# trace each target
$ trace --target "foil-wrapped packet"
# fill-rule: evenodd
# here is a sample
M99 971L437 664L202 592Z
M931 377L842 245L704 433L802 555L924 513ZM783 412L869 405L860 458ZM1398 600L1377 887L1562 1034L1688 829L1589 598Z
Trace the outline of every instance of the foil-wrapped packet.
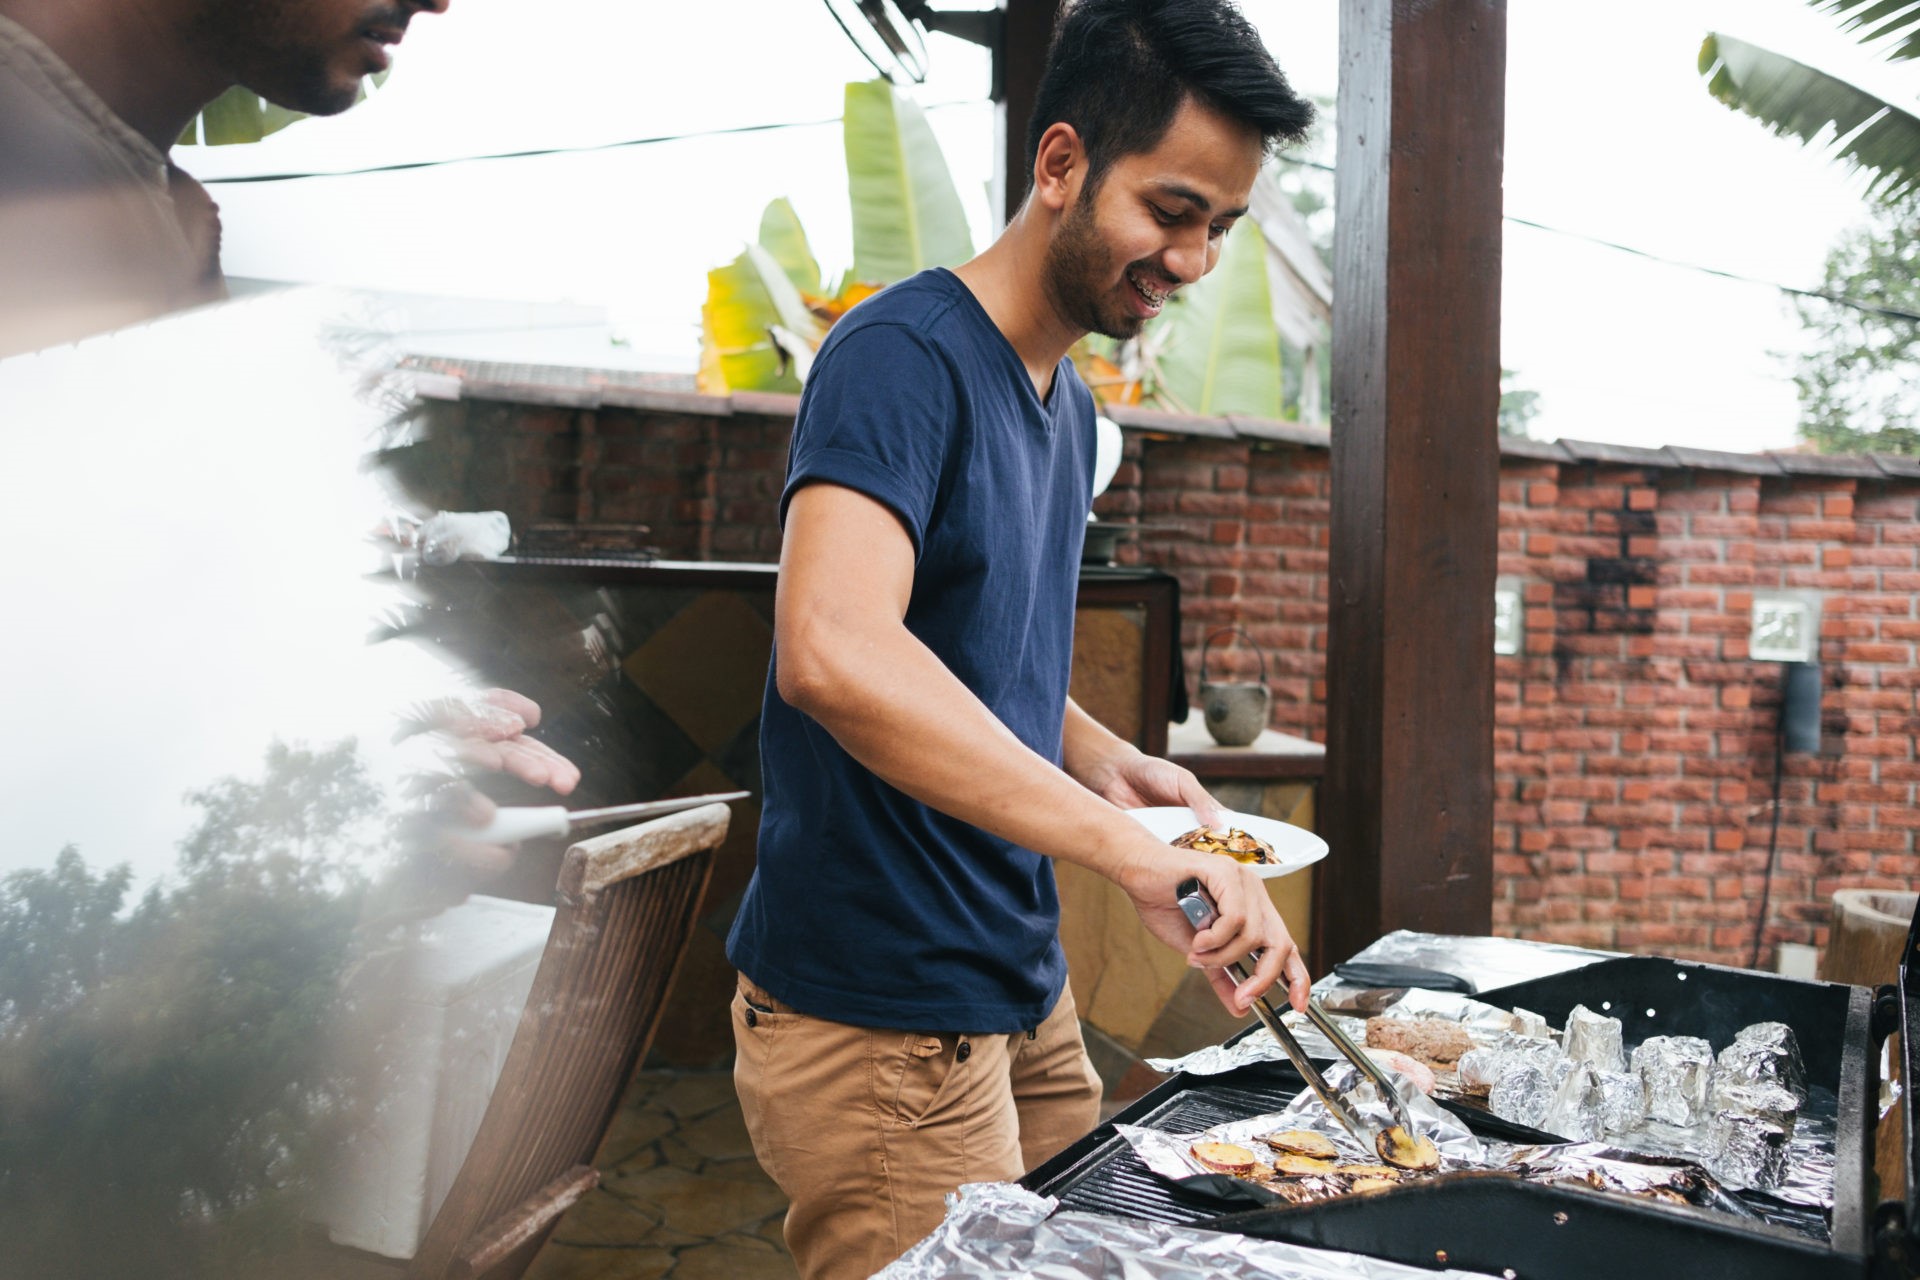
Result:
M1643 1082L1649 1118L1684 1127L1697 1124L1706 1118L1714 1059L1710 1044L1702 1038L1683 1036L1658 1036L1648 1038L1633 1051L1633 1069Z
M1643 1124L1647 1115L1644 1087L1640 1077L1631 1071L1599 1072L1599 1083L1603 1094L1602 1111L1603 1127L1607 1133L1614 1134L1627 1132Z
M1550 1069L1522 1058L1503 1063L1498 1078L1489 1091L1489 1107L1494 1114L1504 1119L1536 1129L1541 1129L1556 1095L1556 1079Z
M1708 1126L1703 1163L1716 1177L1729 1186L1765 1190L1777 1187L1786 1179L1791 1131L1771 1122L1764 1116L1727 1108L1714 1111Z
M1807 1095L1805 1070L1794 1033L1785 1023L1770 1022L1750 1025L1738 1033L1733 1044L1722 1050L1718 1059L1719 1075L1750 1084L1769 1083L1787 1089L1803 1102Z
M1572 1066L1555 1041L1508 1033L1490 1045L1479 1047L1463 1054L1456 1065L1457 1078L1464 1088L1491 1089L1503 1075L1529 1064L1545 1071L1556 1088Z
M1589 1063L1575 1063L1556 1088L1540 1127L1546 1131L1576 1142L1598 1141L1604 1133L1604 1094L1598 1077Z
M1488 1046L1472 1049L1463 1054L1456 1063L1456 1076L1463 1088L1483 1090L1490 1089L1498 1081L1501 1064L1505 1059L1505 1054L1500 1048Z
M1538 1039L1549 1039L1555 1034L1543 1016L1526 1009L1515 1007L1511 1011L1511 1032L1516 1035Z
M1725 1076L1716 1076L1711 1093L1711 1108L1714 1112L1731 1111L1755 1117L1781 1129L1790 1139L1793 1135L1802 1100L1780 1085L1769 1083L1748 1083Z
M1563 1035L1564 1053L1572 1062L1589 1064L1595 1071L1618 1072L1626 1069L1626 1061L1622 1047L1623 1024L1620 1019L1595 1013L1582 1005L1576 1005L1568 1015Z

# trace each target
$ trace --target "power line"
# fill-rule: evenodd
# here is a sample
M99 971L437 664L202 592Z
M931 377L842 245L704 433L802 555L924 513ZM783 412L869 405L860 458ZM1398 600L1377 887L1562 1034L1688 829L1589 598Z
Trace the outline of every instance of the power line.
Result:
M1511 214L1502 214L1504 221L1564 237L1580 240L1667 266L1692 271L1722 279L1769 288L1791 296L1815 299L1880 317L1920 323L1920 313L1863 301L1821 290L1807 289L1668 257L1593 235L1557 227ZM1281 163L1328 173L1335 172L1334 167L1325 163L1283 156L1278 158Z
M813 120L774 122L628 139L598 144L541 148L394 163L346 169L318 171L294 171L202 178L202 185L235 185L295 181L423 170L459 164L602 152L679 141L842 124L842 116ZM931 111L978 104L971 100L959 100L926 105L923 110Z
M329 171L298 171L202 178L203 185L234 185L304 180L423 170L459 164L602 152L671 142L841 124L842 116L814 120L774 122L653 136L590 145L541 148L397 163ZM1863 301L1825 291L1797 287L1660 255L1593 235L1557 227L1505 213L1502 220L1552 234L1583 241L1664 265L1737 282L1770 288L1790 296L1814 299L1879 317L1920 323L1920 313ZM1328 173L1335 172L1333 165L1292 157L1278 157L1281 163ZM967 99L927 105L927 111L979 104Z

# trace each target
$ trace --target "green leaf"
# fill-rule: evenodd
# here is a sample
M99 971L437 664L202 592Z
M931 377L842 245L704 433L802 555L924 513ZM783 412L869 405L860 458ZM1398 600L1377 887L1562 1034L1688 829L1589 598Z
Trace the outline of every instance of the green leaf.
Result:
M273 104L243 86L234 85L208 103L176 140L176 145L227 145L252 143L306 118L306 114ZM384 70L370 77L376 86L384 85L389 72ZM364 79L356 93L356 104L368 97Z
M883 80L848 84L845 99L844 136L852 211L855 279L868 283L889 284L932 266L956 266L973 256L973 248L959 196L932 130L919 106Z
M1708 91L1724 104L1759 119L1778 135L1829 146L1848 165L1873 175L1869 190L1884 198L1896 198L1920 187L1920 117L1835 77L1787 57L1719 33L1709 33L1698 56L1701 74L1709 77Z
M1912 0L1808 0L1815 6L1843 18L1842 30L1858 33L1863 28L1870 28L1857 37L1863 43L1872 43L1884 39L1897 39L1900 43L1885 53L1889 60L1909 60L1920 56L1920 8L1913 7Z
M1241 415L1277 419L1282 416L1282 367L1280 338L1274 322L1266 264L1266 243L1256 222L1246 217L1229 232L1214 272L1177 293L1144 345L1158 350L1155 398L1170 410L1205 415Z
M800 292L818 295L821 290L820 268L811 250L804 228L788 200L781 198L770 203L764 211L759 230L759 243L783 269L788 278Z

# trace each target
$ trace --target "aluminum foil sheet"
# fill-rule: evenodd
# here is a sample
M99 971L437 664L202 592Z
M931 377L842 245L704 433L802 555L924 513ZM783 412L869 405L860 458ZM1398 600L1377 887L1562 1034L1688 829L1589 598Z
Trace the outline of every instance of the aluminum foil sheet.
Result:
M1259 1027L1251 1034L1230 1045L1211 1045L1178 1058L1147 1058L1146 1065L1161 1073L1183 1072L1197 1076L1217 1075L1254 1063L1286 1060L1285 1052L1264 1027ZM1283 1021L1310 1057L1326 1061L1343 1060L1327 1039L1299 1013L1289 1010L1283 1016ZM1357 1044L1364 1039L1364 1021L1335 1015L1337 1023Z
M1432 1017L1461 1024L1478 1044L1492 1044L1515 1032L1515 1019L1512 1013L1461 995L1412 989L1390 1006L1393 1017ZM1162 1073L1184 1072L1196 1076L1216 1075L1258 1062L1285 1060L1285 1053L1263 1027L1233 1045L1211 1045L1178 1058L1146 1058L1146 1065ZM1282 1019L1310 1057L1320 1061L1344 1062L1330 1042L1303 1016L1288 1009ZM1365 1045L1365 1019L1334 1014L1335 1020L1356 1044ZM1539 1019L1544 1034L1552 1034Z
M1786 1024L1774 1022L1751 1025L1741 1030L1733 1043L1720 1052L1717 1062L1719 1076L1747 1083L1768 1083L1784 1088L1801 1098L1805 1097L1807 1089L1804 1067L1794 1033Z
M1400 930L1387 934L1351 958L1357 962L1414 965L1464 976L1485 990L1581 968L1620 954L1510 938L1441 935ZM1315 993L1326 1003L1345 1003L1366 990L1330 975L1314 985Z
M1504 1155L1506 1166L1531 1180L1580 1183L1591 1187L1668 1200L1678 1199L1745 1218L1754 1218L1754 1212L1730 1196L1698 1163L1675 1159L1650 1158L1599 1142L1509 1148Z
M1005 1182L964 1185L949 1201L949 1214L940 1227L877 1275L876 1280L999 1280L1011 1276L1042 1280L1350 1280L1492 1280L1478 1273L1418 1268L1352 1254L1195 1229L1068 1211L1049 1216L1056 1202Z
M1686 1036L1654 1036L1642 1042L1633 1052L1633 1069L1643 1080L1649 1118L1683 1127L1694 1126L1706 1119L1714 1059L1710 1044L1702 1038Z
M1620 1019L1596 1013L1581 1005L1576 1005L1568 1014L1562 1040L1564 1053L1572 1061L1588 1065L1596 1071L1621 1072L1627 1068L1622 1046L1623 1025Z
M1789 1139L1783 1180L1764 1189L1768 1196L1807 1209L1830 1210L1834 1204L1838 1103L1832 1091L1815 1088L1801 1107ZM1623 1149L1658 1157L1704 1160L1711 1144L1708 1122L1690 1127L1677 1127L1654 1120L1627 1132L1610 1134L1608 1140Z
M1265 1159L1271 1151L1260 1139L1267 1134L1299 1128L1322 1134L1334 1143L1342 1163L1379 1163L1379 1155L1346 1130L1311 1090L1304 1090L1282 1111L1215 1126L1200 1134L1177 1135L1135 1126L1116 1125L1116 1129L1154 1173L1176 1180L1207 1172L1191 1154L1192 1144L1202 1141L1229 1142L1246 1147ZM1486 1167L1488 1160L1486 1146L1456 1117L1416 1091L1401 1096L1419 1134L1431 1139L1440 1153L1441 1170ZM1327 1073L1330 1085L1343 1090L1361 1119L1380 1127L1395 1123L1388 1109L1371 1083L1354 1083L1358 1073L1349 1066Z

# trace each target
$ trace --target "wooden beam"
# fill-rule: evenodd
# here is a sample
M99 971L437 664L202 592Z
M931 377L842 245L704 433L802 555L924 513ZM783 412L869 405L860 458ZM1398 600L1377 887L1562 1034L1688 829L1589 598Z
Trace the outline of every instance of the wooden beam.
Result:
M1322 828L1333 849L1325 867L1317 972L1395 928L1482 935L1491 929L1493 594L1496 569L1502 157L1504 134L1506 0L1341 0L1331 450L1332 481L1328 685L1328 754Z
M998 91L1001 105L1002 221L1009 221L1025 198L1031 176L1026 155L1026 133L1044 68L1047 50L1061 0L1005 0L1005 20Z

